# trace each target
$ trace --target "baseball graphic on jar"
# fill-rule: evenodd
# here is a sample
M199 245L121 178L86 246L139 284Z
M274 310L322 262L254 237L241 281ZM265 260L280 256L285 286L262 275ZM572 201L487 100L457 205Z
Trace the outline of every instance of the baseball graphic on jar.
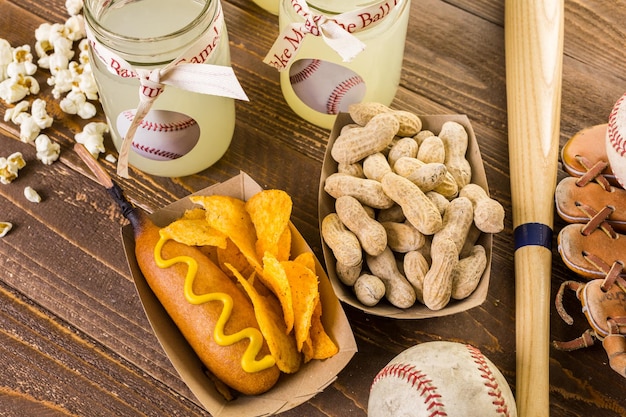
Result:
M362 77L350 69L338 64L318 59L300 59L293 63L289 70L289 80L295 94L303 103L312 109L321 113L334 115L340 112L346 112L350 104L361 102L366 94L366 85Z
M200 127L195 119L185 114L168 110L151 110L140 123L137 129L131 145L132 150L143 157L157 161L165 161L177 159L189 153L197 143L200 137ZM121 112L118 116L116 126L121 137L125 136L131 124L135 113L135 108Z

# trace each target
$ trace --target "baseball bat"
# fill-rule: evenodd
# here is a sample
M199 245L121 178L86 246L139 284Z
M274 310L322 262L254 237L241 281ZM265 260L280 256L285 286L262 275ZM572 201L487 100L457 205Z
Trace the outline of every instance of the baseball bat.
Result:
M505 0L505 42L509 161L515 248L516 353L516 400L519 417L549 417L549 372L550 302L554 200L558 163L562 73L564 0Z

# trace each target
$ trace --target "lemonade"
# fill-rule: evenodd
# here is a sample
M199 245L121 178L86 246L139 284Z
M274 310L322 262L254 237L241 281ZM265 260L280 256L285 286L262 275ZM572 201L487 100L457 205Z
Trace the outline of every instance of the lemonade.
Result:
M279 11L280 0L253 0L253 2L262 8L271 13L275 15L278 15Z
M219 2L192 0L146 0L116 4L101 10L94 0L87 0L86 17L89 24L97 24L109 36L97 38L102 44L127 61L135 68L151 69L162 68L182 53L199 37L204 35L216 12ZM129 157L129 164L148 174L171 177L190 175L209 167L222 157L230 145L235 126L235 108L234 99L191 92L168 85L155 101L146 119L161 114L178 114L196 122L195 135L199 131L199 138L182 138L193 146L191 150L185 149L172 158L153 157L147 153L138 152L137 142L140 138L139 130L135 136ZM140 84L138 78L124 78L109 72L102 61L96 57L92 57L93 70L103 107L115 146L119 149L125 132L120 123L125 112L134 111L138 104ZM227 66L231 66L226 25L221 25L218 42L206 63ZM177 143L170 145L176 147L182 146L181 133L178 131Z
M405 39L409 16L410 0L399 0L395 8L377 25L352 34L365 44L366 48L350 62L343 62L337 52L330 48L321 37L309 35L305 36L295 58L287 69L280 73L281 88L285 99L289 106L301 117L316 125L330 129L334 123L337 114L330 114L330 106L326 111L314 107L301 92L294 88L294 81L292 67L304 60L314 60L325 61L332 64L328 71L332 74L337 74L341 65L349 77L353 74L360 76L365 86L361 91L354 94L354 101L373 101L389 105L393 99L398 88L403 59ZM322 10L332 10L339 13L379 3L375 1L355 1L339 2L327 0L312 0L307 3L313 13L320 14ZM290 0L282 1L279 17L281 31L290 23L304 20L293 9ZM318 83L312 89L319 92L325 88ZM346 102L338 111L346 111ZM331 81L332 76L325 74L325 79ZM324 12L325 16L333 16L334 13Z

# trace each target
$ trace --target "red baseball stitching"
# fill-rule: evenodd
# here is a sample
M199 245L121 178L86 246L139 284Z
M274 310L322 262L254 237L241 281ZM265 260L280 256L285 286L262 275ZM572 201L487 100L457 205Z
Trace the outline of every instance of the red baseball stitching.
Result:
M404 380L414 388L423 399L427 410L430 412L429 417L444 416L448 415L444 409L444 405L441 401L441 395L437 392L437 388L424 372L415 369L413 365L399 363L388 365L379 372L374 379L372 384L372 388L382 379L388 377L395 377Z
M504 397L503 396L498 383L492 371L483 354L475 347L470 345L466 345L472 359L477 364L477 368L480 374L481 378L485 379L484 385L487 387L489 396L493 397L492 403L495 407L497 413L505 417L509 417L510 413Z
M145 130L157 132L170 132L182 130L197 124L193 118L187 118L177 122L164 123L160 122L153 122L145 120L145 119L141 121L139 127ZM134 115L131 111L126 111L123 113L127 120L132 122Z
M341 82L331 93L327 103L327 114L338 114L339 112L338 108L344 96L348 93L350 89L358 85L363 83L362 77L355 75Z
M611 112L609 117L608 132L608 137L612 147L619 155L623 157L626 153L624 139L616 125L617 121L616 120L618 111L626 98L626 95L623 95L617 102Z
M321 64L321 60L317 59L314 59L301 70L295 74L290 77L290 82L292 85L303 81L307 79L313 75L319 68Z
M184 155L173 152L161 150L157 148L147 146L139 144L132 142L132 147L143 152L154 155L170 159L176 159Z

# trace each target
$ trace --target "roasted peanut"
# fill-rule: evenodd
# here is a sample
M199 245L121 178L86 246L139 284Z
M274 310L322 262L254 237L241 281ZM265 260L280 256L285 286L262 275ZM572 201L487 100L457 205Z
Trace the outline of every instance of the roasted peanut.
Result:
M424 139L419 145L418 151L416 155L417 158L425 163L445 163L445 148L442 140L437 136L433 135Z
M399 110L394 110L380 103L372 102L362 102L350 105L348 111L353 120L360 125L365 125L374 117L379 114L388 113L394 114L399 122L399 128L397 134L402 137L413 136L417 134L421 129L422 123L418 116L410 112Z
M471 201L464 197L459 197L451 201L443 217L443 226L433 237L433 245L437 240L448 239L452 240L455 244L458 255L462 250L469 231L473 223L473 210Z
M431 249L432 262L430 268L424 278L423 293L424 303L430 310L440 310L446 306L450 301L452 288L452 272L458 262L458 252L455 242L450 239L440 239L432 242Z
M384 282L377 276L369 274L364 274L359 276L354 285L354 291L357 298L360 302L366 306L371 307L377 304L385 295L386 290Z
M382 226L385 228L387 235L387 243L391 250L398 253L404 253L415 250L423 246L425 242L425 238L423 234L418 231L414 226L407 222L406 223L388 222L381 222Z
M394 203L395 204L386 209L379 210L377 215L377 219L380 223L387 221L396 222L400 222L398 223L405 222L406 218L402 210L402 207Z
M422 144L424 140L430 137L435 135L432 131L428 130L422 130L419 132L413 137L416 142L420 145Z
M415 291L417 300L421 303L424 304L423 293L424 278L430 267L426 258L419 251L412 251L406 253L403 259L403 268L405 277L413 287Z
M438 137L444 142L445 152L445 165L456 181L459 189L463 187L471 182L471 166L466 158L466 154L469 142L468 134L463 125L453 121L449 121L444 123Z
M398 174L408 179L419 187L424 192L430 191L442 184L447 173L447 169L445 165L440 163L424 163L416 158L408 157L401 157L396 162L394 166L394 171Z
M329 213L322 221L321 231L324 240L333 253L337 261L348 266L355 266L362 264L362 249L358 239L355 234L348 230L343 224L336 213Z
M460 190L459 195L468 198L472 203L474 207L474 221L477 227L482 231L486 233L498 233L504 229L504 222L505 212L503 206L497 201L489 197L483 188L476 184L468 184Z
M335 173L327 177L324 184L324 189L331 197L338 198L345 195L351 196L359 200L363 204L378 209L389 208L395 203L391 198L384 193L381 182L374 180L363 178L359 178L344 174Z
M386 157L382 153L378 152L368 156L364 159L362 164L363 170L365 177L373 180L380 181L385 174L392 171L388 161Z
M393 168L397 160L404 157L416 158L418 151L418 144L414 139L409 137L405 137L398 140L392 145L387 156L389 165Z
M357 162L369 155L383 150L391 143L399 129L399 123L396 117L389 113L382 113L375 116L363 127L353 128L338 136L331 150L331 155L336 162L349 164Z
M384 227L378 222L370 217L358 200L350 196L343 196L336 199L335 206L336 212L339 218L344 225L357 236L363 250L370 255L377 256L387 247L387 235Z
M469 255L473 249L481 235L482 232L478 229L474 223L473 223L469 230L462 249L460 253L460 258L463 258Z
M336 269L336 273L341 282L348 286L353 286L360 275L362 271L362 261L356 265L349 266L344 264L340 262L336 262L335 269Z
M359 178L365 178L365 175L361 163L346 164L340 163L337 168L337 173L345 174Z
M452 272L452 283L451 298L460 300L468 297L477 287L487 264L487 259L485 250L483 246L475 245L470 255L464 258L460 259L458 263Z
M395 173L388 173L383 178L381 182L384 192L392 199L401 206L404 213L408 221L422 233L426 235L435 234L442 226L442 217L437 208L427 196L413 183L409 180Z
M433 202L438 209L442 217L450 203L450 200L449 200L441 194L435 191L432 190L425 193L428 198Z
M376 276L382 280L385 286L385 298L393 305L402 309L409 308L415 303L416 297L414 289L404 276L399 271L393 254L390 248L386 248L380 255L376 256L366 255L366 262L368 267L372 274Z

